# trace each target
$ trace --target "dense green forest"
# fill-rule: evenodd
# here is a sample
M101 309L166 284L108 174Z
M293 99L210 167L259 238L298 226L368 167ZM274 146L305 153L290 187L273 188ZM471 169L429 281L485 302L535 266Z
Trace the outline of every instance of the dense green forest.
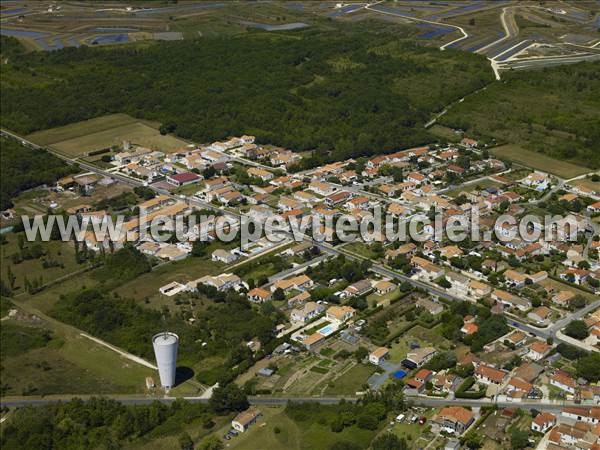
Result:
M68 165L58 158L44 151L31 149L22 145L14 139L1 137L0 142L0 211L12 206L11 199L23 191L40 185L53 183L58 179L74 171L74 167Z
M47 449L73 450L97 448L115 449L122 448L123 443L143 439L150 439L180 433L184 425L198 421L198 428L214 426L211 420L212 413L208 406L198 403L192 404L182 400L177 400L169 405L157 402L147 405L127 406L115 401L102 398L93 398L87 402L77 399L64 403L58 403L46 406L20 408L13 413L10 421L5 427L0 441L4 449L34 450Z
M41 52L21 56L2 66L2 122L5 127L24 134L115 112L124 112L137 117L159 121L180 136L203 142L246 133L256 135L260 141L285 146L298 151L317 149L318 158L341 159L353 156L387 152L436 140L422 127L434 111L491 81L492 73L484 57L466 53L425 48L398 38L396 34L340 25L335 31L299 31L280 33L252 32L241 37L213 38L160 43L144 47L125 46L117 48L70 48L54 52Z
M3 59L12 60L12 58L18 57L22 55L25 51L23 46L18 39L2 35L0 37L0 55Z
M559 159L568 159L593 168L600 168L600 62L586 62L534 71L520 71L503 74L503 81L492 85L451 108L448 113L439 120L447 126L464 129L470 134L491 137L504 141L523 145L527 149L544 153Z

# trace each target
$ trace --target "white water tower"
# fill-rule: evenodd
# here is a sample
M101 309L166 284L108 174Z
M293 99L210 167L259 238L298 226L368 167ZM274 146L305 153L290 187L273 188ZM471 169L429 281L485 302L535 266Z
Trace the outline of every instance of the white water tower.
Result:
M176 373L176 363L179 338L175 333L169 332L162 332L153 336L152 340L161 384L164 389L170 389L175 385Z

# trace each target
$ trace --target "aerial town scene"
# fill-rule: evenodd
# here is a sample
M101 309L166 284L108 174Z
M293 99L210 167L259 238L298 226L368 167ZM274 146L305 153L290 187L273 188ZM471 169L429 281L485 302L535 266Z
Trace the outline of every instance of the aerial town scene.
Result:
M0 4L1 31L0 242L0 442L2 449L247 450L600 450L600 1L435 0L331 1L320 0L122 1L63 1L3 0Z

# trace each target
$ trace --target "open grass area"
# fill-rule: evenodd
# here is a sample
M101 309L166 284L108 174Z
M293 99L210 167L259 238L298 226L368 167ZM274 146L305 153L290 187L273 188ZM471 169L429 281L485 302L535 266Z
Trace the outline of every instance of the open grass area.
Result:
M436 124L429 128L430 133L443 139L449 142L457 142L461 140L461 135L454 132L454 130L448 127Z
M0 263L3 269L3 279L9 269L15 278L14 286L12 288L13 293L17 294L25 290L26 279L29 283L40 279L42 283L48 283L71 273L84 269L87 265L77 263L73 245L59 241L41 242L43 241L30 242L24 241L22 251L20 247L18 235L14 233L5 233L6 243L0 246ZM22 256L31 257L31 259L26 259ZM42 254L38 257L32 257L38 254Z
M234 450L261 450L265 449L274 450L328 450L335 443L339 441L347 441L356 443L360 448L367 448L374 436L374 431L361 429L355 426L347 427L340 433L332 433L328 427L315 423L304 424L295 422L286 415L283 407L259 407L264 416L246 432L239 435L228 442L228 448ZM222 435L227 431L228 427L225 427L218 432Z
M148 439L148 438L137 439L132 442L124 443L122 447L125 450L172 450L180 447L178 434L171 435ZM216 424L210 429L206 429L203 425L203 419L199 418L194 420L188 421L183 425L183 431L187 432L195 443L201 442L203 438L215 431L221 429L227 425L230 425L232 415L227 415L223 416L216 416L212 419ZM221 437L222 433L218 436Z
M145 391L145 376L156 376L154 371L122 357L113 351L94 342L74 332L72 328L55 321L42 321L36 320L36 329L47 330L51 333L52 338L45 346L28 349L17 355L2 357L2 375L3 395L87 394L132 393L141 393ZM25 325L18 320L12 318L2 322L0 328L4 333L5 327L21 327L25 330L31 329L30 324Z
M224 263L212 262L209 257L189 257L183 260L167 263L156 269L124 284L114 290L124 297L133 298L137 300L148 299L153 300L158 297L167 298L159 294L158 289L162 286L172 281L185 282L199 278L206 275L219 273L221 268L225 267Z
M371 259L377 259L378 255L372 250L370 245L366 243L357 241L344 245L343 249L355 254Z
M357 392L363 390L363 386L371 375L375 372L376 367L370 364L365 364L357 363L343 374L337 381L330 382L325 392L326 395L353 395Z
M187 145L186 141L167 135L160 135L157 124L147 121L139 120L125 114L114 114L33 133L27 137L40 145L47 145L68 156L75 157L80 156L121 144L126 140L138 145L160 151L169 152L179 150Z
M452 197L458 197L461 192L472 192L476 190L481 190L490 187L494 187L498 188L502 186L502 184L486 178L487 179L480 180L474 183L469 184L464 186L444 192L445 195Z
M126 114L112 114L55 128L45 130L32 133L27 138L41 145L48 145L88 135L97 133L137 122L137 120Z
M503 158L543 171L553 174L566 179L572 178L590 172L589 168L581 166L565 161L561 161L538 152L528 150L518 145L508 144L491 149L490 152L495 156L499 158Z
M588 178L584 178L582 179L576 180L569 183L570 185L580 187L586 188L596 192L596 193L600 193L600 182L595 182Z

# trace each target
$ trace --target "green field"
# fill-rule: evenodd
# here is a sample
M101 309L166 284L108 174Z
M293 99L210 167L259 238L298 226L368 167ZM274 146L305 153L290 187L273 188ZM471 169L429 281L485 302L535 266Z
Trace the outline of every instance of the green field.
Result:
M36 322L36 329L11 318L4 321L0 327L5 345L5 333L12 329L25 330L45 329L51 332L52 339L44 346L33 348L25 348L17 355L2 355L2 395L86 394L111 393L125 394L130 393L140 393L145 391L145 376L155 376L154 371L122 357L116 353L80 335L71 328L56 321Z
M576 180L568 184L570 184L574 186L584 187L585 188L590 189L598 193L600 192L600 182L595 182L590 179L586 178Z
M429 130L432 134L450 142L458 142L462 135L455 133L453 129L440 125L436 124L429 128Z
M17 258L20 253L17 234L9 233L5 235L6 243L0 247L0 263L3 269L2 277L6 276L9 267L15 278L15 282L12 291L16 293L23 292L25 288L26 277L30 283L35 279L39 279L44 283L48 283L74 272L85 269L86 264L78 264L76 260L74 246L69 243L65 243L61 241L37 242L25 242L23 248L25 253L35 247L43 251L44 255L38 258L27 259L17 262L12 258ZM44 268L44 261L52 263Z
M68 156L75 157L111 147L115 145L120 145L126 140L141 146L166 152L172 152L187 146L186 142L172 136L160 134L156 123L140 120L124 114L113 114L33 133L26 137L39 145L47 145Z
M359 428L355 426L348 427L339 433L332 433L328 427L315 423L304 424L295 422L288 417L282 407L260 407L263 417L245 433L239 435L227 443L229 449L236 450L329 450L334 443L341 441L349 441L358 445L362 448L367 448L374 436L375 432ZM219 431L218 436L224 434L230 425Z
M518 145L509 144L493 148L490 151L495 157L507 159L526 166L556 175L562 178L568 179L590 172L589 168L584 167L564 161L560 161L543 154L525 149Z
M364 364L358 363L342 375L338 380L330 383L325 392L326 395L355 395L356 392L363 390L363 385L365 385L368 379L375 371L376 367L370 364Z

